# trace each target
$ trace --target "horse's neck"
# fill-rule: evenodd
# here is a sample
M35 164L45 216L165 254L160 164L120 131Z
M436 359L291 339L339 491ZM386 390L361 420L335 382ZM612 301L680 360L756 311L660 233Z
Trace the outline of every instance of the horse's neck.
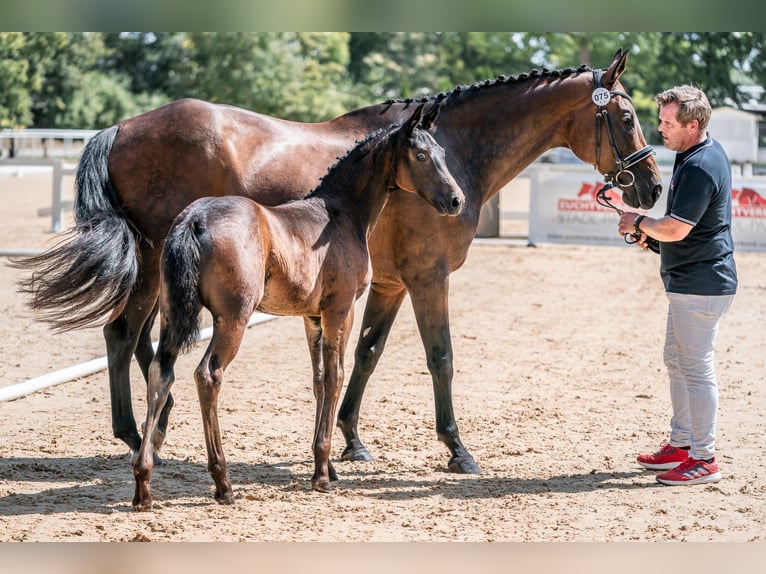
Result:
M357 214L356 222L360 233L367 237L377 221L388 199L393 182L390 178L391 162L391 152L389 150L382 153L374 160L369 156L363 160L369 163L371 171L369 176L355 177L351 183L347 199L353 206L353 212Z
M391 150L386 150L377 154L373 151L360 158L346 158L333 168L332 173L328 174L314 195L322 199L328 211L346 215L358 228L358 232L365 238L376 222L389 196Z
M520 80L516 83L480 89L467 101L443 109L438 120L440 128L449 132L450 147L458 146L457 151L466 170L482 192L484 201L498 191L546 151L555 147L568 146L568 129L573 123L570 117L573 108L566 105L567 99L573 97L571 89L567 89L567 83L575 82L572 78L557 81L535 80Z
M461 183L467 193L480 193L482 204L545 152L556 147L570 147L570 132L574 123L571 117L573 105L582 101L583 90L587 90L589 77L587 71L565 77L547 76L514 80L500 81L492 85L475 87L453 92L442 101L440 114L436 124L436 138L447 151L448 162L455 162L462 174ZM401 120L411 113L413 103L397 102L390 104L380 104L352 112L347 118L357 123L361 114L370 126L377 127L392 118Z

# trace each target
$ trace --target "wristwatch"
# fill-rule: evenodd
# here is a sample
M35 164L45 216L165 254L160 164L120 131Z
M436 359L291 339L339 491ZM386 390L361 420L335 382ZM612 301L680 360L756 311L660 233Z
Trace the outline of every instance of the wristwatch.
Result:
M639 235L643 233L640 228L640 224L642 221L646 216L642 214L636 217L633 224L635 235Z

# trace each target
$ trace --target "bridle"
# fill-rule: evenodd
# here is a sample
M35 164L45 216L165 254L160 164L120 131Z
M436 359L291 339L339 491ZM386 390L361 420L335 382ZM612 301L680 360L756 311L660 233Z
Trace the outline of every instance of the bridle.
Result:
M609 90L602 85L602 78L604 71L596 68L593 72L595 88L592 94L592 99L597 106L596 121L597 138L596 143L596 162L594 167L598 170L600 162L601 151L602 121L604 123L615 160L615 166L611 172L603 174L605 181L622 188L632 186L635 181L635 175L629 169L638 163L656 154L651 146L647 145L625 157L620 153L606 107L613 96L618 95L625 98L632 103L631 97L626 93L620 90Z
M601 149L602 121L606 128L613 154L615 158L615 166L612 171L603 175L606 183L596 194L596 200L599 205L615 210L620 216L624 211L612 204L610 199L606 196L606 192L616 186L621 188L633 186L635 179L635 175L630 168L651 156L656 155L651 145L647 145L625 157L620 153L606 107L613 96L618 95L625 98L632 103L631 97L626 93L620 90L609 90L602 85L603 70L597 68L593 73L595 88L592 94L592 99L597 106L596 121L597 138L596 143L596 162L594 167L597 171L600 163ZM626 243L632 244L640 241L640 236L634 233L626 233L624 239ZM659 250L653 243L648 242L649 248L655 251Z
M625 212L612 203L610 198L606 195L606 191L613 188L615 184L608 182L597 192L595 197L596 201L599 205L613 209L620 215L621 215ZM659 253L659 241L649 236L647 236L645 240L647 248L656 253ZM640 235L635 233L626 233L624 236L624 241L629 244L637 243L640 239Z

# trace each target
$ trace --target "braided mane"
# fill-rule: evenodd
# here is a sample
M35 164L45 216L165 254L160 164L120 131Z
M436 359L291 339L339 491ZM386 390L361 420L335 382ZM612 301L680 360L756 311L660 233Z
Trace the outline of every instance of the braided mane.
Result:
M511 76L500 75L495 78L476 82L466 86L457 86L450 91L424 97L420 98L402 98L390 99L382 103L389 105L396 103L402 103L409 104L415 102L440 102L451 97L457 97L467 92L473 92L484 89L529 80L534 80L546 78L565 78L571 76L576 76L582 73L591 72L592 68L584 64L576 68L568 68L557 70L551 70L544 68L541 70L534 69L529 72Z
M312 197L324 192L328 189L334 190L341 189L352 181L356 174L358 162L365 157L385 139L402 126L398 124L393 124L385 128L375 130L362 139L356 141L355 145L343 156L338 157L333 165L329 168L316 187L305 197Z

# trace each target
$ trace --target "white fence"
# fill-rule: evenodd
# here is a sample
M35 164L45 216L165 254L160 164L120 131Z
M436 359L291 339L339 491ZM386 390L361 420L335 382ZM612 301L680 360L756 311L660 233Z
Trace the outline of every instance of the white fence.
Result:
M77 159L84 145L98 131L92 130L24 129L26 130L6 130L0 131L0 159L8 160L19 159Z
M56 233L61 230L64 210L62 182L64 175L74 175L77 160L84 146L98 131L92 130L24 129L26 130L0 130L0 166L33 166L50 167L52 171L51 232Z
M65 205L63 199L63 177L66 175L73 175L76 170L76 164L70 163L66 163L60 159L47 159L17 158L15 159L0 159L0 167L4 166L21 167L25 166L46 167L50 167L52 171L51 213L51 233L56 233L62 230L62 222L64 218L64 213Z

